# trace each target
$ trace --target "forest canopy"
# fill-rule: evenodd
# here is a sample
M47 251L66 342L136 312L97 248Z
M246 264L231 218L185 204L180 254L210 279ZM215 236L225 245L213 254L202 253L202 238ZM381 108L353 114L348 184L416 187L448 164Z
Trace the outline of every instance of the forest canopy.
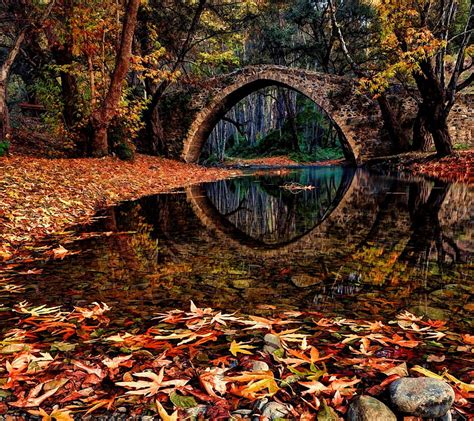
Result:
M184 1L128 0L1 0L0 5L1 56L0 88L1 141L5 145L14 138L43 137L72 156L102 156L113 153L128 159L137 149L154 154L163 154L168 150L158 107L167 91L178 83L197 85L212 76L223 74L248 65L274 64L340 75L355 80L361 93L376 100L384 121L384 126L394 151L427 150L433 143L439 155L453 154L453 141L448 129L447 119L460 91L470 87L473 79L472 56L473 10L469 0L331 1L296 0L289 1L261 0L257 1L207 0ZM418 111L408 130L400 122L396 102L390 94L395 90L415 99ZM29 112L40 119L24 119Z

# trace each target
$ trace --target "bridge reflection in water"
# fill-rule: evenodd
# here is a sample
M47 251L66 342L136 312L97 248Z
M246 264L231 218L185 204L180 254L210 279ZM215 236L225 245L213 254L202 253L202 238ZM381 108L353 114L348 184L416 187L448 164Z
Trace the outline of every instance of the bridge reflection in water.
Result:
M67 245L67 249L81 253L23 269L41 269L43 273L21 279L25 286L24 299L32 303L84 305L88 301L103 301L112 306L115 317L149 316L162 309L188 305L190 299L200 306L210 306L227 310L240 309L254 313L268 311L258 307L270 304L279 308L316 310L331 314L377 318L391 317L402 309L428 314L432 318L446 318L452 323L466 324L467 314L474 306L469 290L473 288L474 217L472 207L473 190L464 185L452 185L396 175L387 176L340 168L320 168L276 176L244 177L190 188L181 193L152 196L109 209L95 225L87 228L81 239ZM315 189L293 194L279 187L286 182L314 185Z
M316 167L306 171L290 173L282 179L269 176L261 176L258 183L251 179L230 179L188 189L188 196L197 215L204 224L220 231L231 240L256 249L277 249L298 241L312 231L327 218L343 199L351 183L354 173L354 168L332 168ZM294 183L310 189L292 190L284 189L285 185Z

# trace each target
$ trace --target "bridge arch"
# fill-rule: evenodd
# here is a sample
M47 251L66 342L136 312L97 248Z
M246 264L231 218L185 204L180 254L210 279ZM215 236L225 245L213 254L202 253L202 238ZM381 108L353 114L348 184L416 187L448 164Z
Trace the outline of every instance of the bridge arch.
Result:
M198 113L190 128L184 143L183 158L186 162L196 162L199 158L203 146L214 127L237 103L250 94L268 86L279 86L293 90L309 98L323 110L329 119L333 120L340 134L341 144L345 157L350 161L356 161L358 147L350 133L344 132L345 120L343 115L330 104L329 96L333 91L327 80L322 80L317 84L313 81L309 84L307 79L297 75L289 74L286 68L284 73L279 69L270 69L254 73L249 76L237 77L234 83L226 87L213 97L211 102Z
M358 162L363 161L369 157L389 154L390 143L381 141L380 131L382 124L379 109L371 99L358 93L356 83L343 77L306 70L273 65L247 66L232 73L217 76L210 79L192 83L182 82L173 86L163 97L158 109L162 126L162 136L168 156L180 157L187 162L196 162L200 155L202 147L208 136L221 117L245 96L267 86L283 86L301 93L319 105L333 121L342 134L346 156Z

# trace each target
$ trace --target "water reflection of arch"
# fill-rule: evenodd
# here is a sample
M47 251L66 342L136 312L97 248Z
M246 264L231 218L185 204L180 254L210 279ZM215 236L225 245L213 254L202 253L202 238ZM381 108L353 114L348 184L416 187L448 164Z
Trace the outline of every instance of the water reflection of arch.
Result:
M209 198L203 185L197 185L191 186L186 189L186 194L194 212L203 225L216 234L219 240L226 244L230 241L232 245L238 248L242 252L247 254L275 255L292 250L296 250L305 245L311 246L312 241L316 237L320 237L325 228L327 221L339 218L344 216L344 208L352 193L354 173L353 169L349 169L343 172L341 182L338 188L334 199L321 218L312 228L301 234L287 241L280 242L276 244L268 244L254 238L240 230L223 215L218 210Z

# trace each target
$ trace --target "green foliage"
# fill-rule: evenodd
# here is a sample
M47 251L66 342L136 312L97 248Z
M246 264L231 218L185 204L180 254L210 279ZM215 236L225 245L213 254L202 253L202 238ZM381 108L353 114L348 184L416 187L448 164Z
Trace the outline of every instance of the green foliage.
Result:
M118 157L122 160L129 161L134 159L135 153L135 149L134 145L130 142L128 142L124 141L120 143L115 147L115 151Z
M332 148L331 147L327 148L323 148L317 149L311 154L306 153L302 152L293 152L288 155L293 160L297 162L314 162L332 160L344 159L344 155L340 147L336 147Z
M8 141L4 140L2 141L0 141L0 157L7 155L8 155L10 146L10 144Z
M288 155L297 162L312 162L345 158L341 145L341 141L334 125L324 112L311 100L302 96L298 96L297 101L298 112L295 119L298 141L298 150L294 149L293 134L290 121L286 120L280 129L273 130L257 140L256 144L252 145L239 133L227 140L227 148L226 155L230 157L253 158L268 156ZM316 133L319 138L314 138Z
M42 116L44 124L54 133L58 133L64 131L63 118L64 103L63 101L61 88L56 69L52 66L46 66L41 72L35 80L33 87L35 95L37 98L39 103L45 107L46 111Z

